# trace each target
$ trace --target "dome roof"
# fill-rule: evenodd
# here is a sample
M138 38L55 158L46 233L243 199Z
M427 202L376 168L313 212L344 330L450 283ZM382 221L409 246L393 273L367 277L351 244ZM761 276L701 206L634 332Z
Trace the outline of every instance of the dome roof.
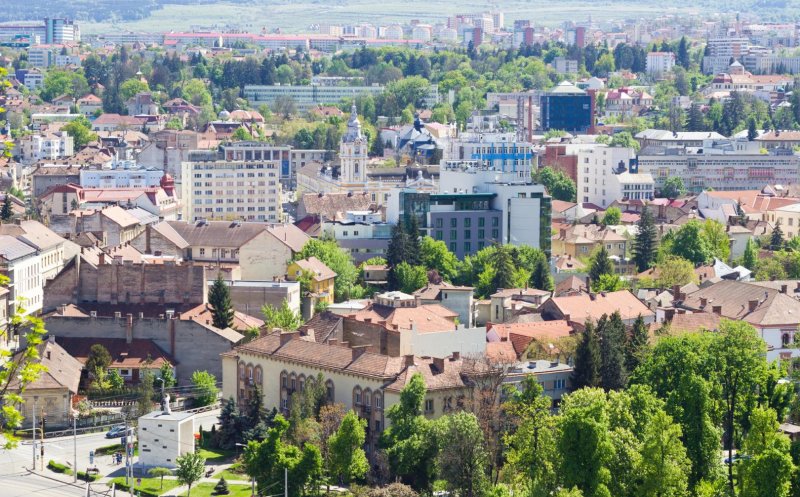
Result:
M227 110L222 110L218 115L219 119L224 120L226 121L230 119L231 115Z

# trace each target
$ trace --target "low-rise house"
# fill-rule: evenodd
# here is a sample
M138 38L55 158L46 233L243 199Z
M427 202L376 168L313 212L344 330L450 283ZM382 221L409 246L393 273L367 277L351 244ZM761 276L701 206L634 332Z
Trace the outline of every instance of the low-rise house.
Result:
M596 321L604 314L609 315L619 310L622 321L627 325L631 326L640 315L646 324L655 322L655 313L628 290L614 292L584 293L552 298L543 303L539 311L546 320L565 320L577 328L582 328L587 320Z
M472 328L475 321L474 288L465 286L457 286L443 281L437 284L429 283L424 287L414 292L413 295L418 298L421 304L438 304L458 314L458 323L464 324L468 328Z
M177 362L156 345L152 340L134 339L129 342L120 338L107 338L57 337L55 342L66 350L68 354L85 366L91 355L91 348L95 345L101 345L108 351L112 361L108 366L109 370L116 370L125 381L130 384L138 384L147 370L158 377L158 370L166 364L172 366ZM88 373L93 374L90 370Z
M515 316L519 314L532 313L546 301L551 296L551 292L530 288L514 288L510 289L498 289L495 293L490 296L488 313L486 313L488 322L495 323L503 323ZM479 315L483 316L482 308L478 310Z
M302 281L307 275L309 278L309 290L315 302L322 302L329 304L334 303L334 280L337 274L321 261L317 258L313 256L307 259L301 259L290 263L287 269L287 278L291 281Z
M24 418L23 425L30 427L35 416L39 419L45 413L48 427L63 427L68 425L72 418L72 405L74 396L78 394L83 365L79 361L71 356L51 338L42 342L37 347L38 356L36 360L44 369L36 380L26 385L21 395L23 402L20 410ZM19 384L17 378L12 378L9 384L9 392L19 391ZM26 353L21 350L18 354Z

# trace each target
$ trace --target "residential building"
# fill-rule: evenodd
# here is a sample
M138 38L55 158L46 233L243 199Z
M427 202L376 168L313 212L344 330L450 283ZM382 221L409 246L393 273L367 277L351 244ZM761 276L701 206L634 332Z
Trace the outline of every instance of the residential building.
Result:
M625 87L615 89L611 89L605 95L604 115L608 117L637 117L644 111L649 110L653 104L653 98L644 88Z
M532 312L536 309L551 296L551 292L530 288L515 288L505 289L499 288L495 293L491 295L488 303L489 309L486 322L489 329L488 323L504 323L510 320L521 312ZM479 314L485 314L479 310Z
M571 226L562 228L552 238L552 249L554 254L560 256L564 255L574 258L587 258L599 247L604 246L611 257L615 259L617 263L616 270L622 274L626 274L624 264L619 264L625 262L629 248L628 238L617 233L611 229L591 224L576 224Z
M586 321L590 319L595 321L605 314L610 316L614 312L619 311L623 322L630 327L634 322L641 315L646 325L655 321L655 313L652 311L629 291L624 291L597 293L582 293L574 295L555 297L544 302L540 308L541 315L547 320L565 320L578 329L583 327Z
M601 144L600 146L588 146L577 151L577 197L583 203L590 203L604 208L617 200L651 200L654 196L654 188L655 182L650 174L639 174L634 149L623 147L609 147Z
M642 151L648 147L653 146L673 148L678 147L702 147L707 139L717 141L727 139L724 136L716 132L674 132L667 130L651 129L647 129L636 134L635 137L640 144Z
M98 110L102 110L102 99L96 95L90 94L89 94L77 99L76 104L83 115L87 117L93 116Z
M327 150L309 149L296 149L288 145L283 146L273 145L264 142L248 141L240 141L223 144L220 148L223 159L230 161L278 161L280 165L280 180L286 189L295 188L297 171L305 166L314 162L323 162L330 154Z
M321 261L317 258L312 256L306 259L302 259L291 262L287 269L287 278L291 281L301 281L308 276L309 291L313 297L314 302L323 302L331 305L334 301L334 278L338 275Z
M113 163L108 167L85 167L80 170L80 186L84 188L99 188L103 189L126 188L149 188L161 186L161 181L164 176L164 171L153 167L143 167L132 161L119 161Z
M54 133L34 134L26 136L19 140L19 144L22 160L27 163L30 163L42 160L53 160L68 157L74 154L74 139L65 132Z
M282 203L282 186L280 180L281 165L279 161L269 160L254 161L220 160L215 152L196 152L190 154L188 161L182 163L181 198L183 202L183 218L190 221L202 219L219 220L237 220L279 222L283 220Z
M467 328L472 328L475 322L474 301L473 297L474 287L456 286L443 281L439 284L429 283L424 287L414 292L413 296L419 299L420 304L437 304L458 314L458 323L462 324ZM365 282L373 276L379 281L385 281L388 274L386 269L372 269L376 266L364 266Z
M290 224L274 224L244 222L202 221L192 223L181 221L169 221L146 227L144 231L132 241L132 245L145 254L159 253L201 263L236 266L240 267L240 279L246 281L273 281L286 276L288 261L293 260L296 254L301 251L310 238L298 228Z
M675 65L675 54L672 52L650 52L647 54L646 65L646 71L648 75L658 78L662 77L668 73L670 73Z
M59 273L64 266L65 261L71 258L74 245L69 243L63 238L41 223L34 220L22 220L15 223L0 224L0 235L6 235L14 237L32 247L37 251L40 261L38 266L41 284L44 285Z
M356 264L363 262L374 257L385 257L391 237L391 231L392 225L383 221L383 216L381 212L367 211L347 211L340 216L338 221L323 221L320 225L320 232L334 238L342 249L348 251Z
M705 140L701 148L689 147L674 149L647 149L640 152L638 159L640 173L648 173L653 176L657 189L661 188L668 177L680 177L689 191L698 193L706 189L721 190L758 190L765 184L794 184L798 182L798 157L790 153L781 153L779 149L769 154L761 154L758 143L743 141L723 141Z
M579 65L577 60L569 59L562 57L556 57L552 63L553 67L558 74L578 74L579 70Z
M148 372L158 377L162 367L173 367L177 361L157 346L152 340L132 339L129 343L126 339L118 338L103 338L57 337L55 342L66 350L68 354L85 366L92 354L92 346L97 345L103 346L109 353L111 361L107 367L108 371L114 370L130 385L138 385Z
M534 156L532 150L531 143L517 140L516 133L488 133L476 131L472 132L463 132L455 139L450 141L448 153L446 157L449 160L476 161L483 166L504 172L511 172L516 173L516 177L521 180L528 180L534 167Z
M767 344L766 360L771 361L776 359L787 360L800 356L800 352L793 345L800 321L800 302L796 297L795 282L749 282L723 280L682 296L675 305L689 312L716 314L724 318L736 321L743 321L753 326L759 335Z
M235 310L247 315L256 316L261 315L261 308L266 305L279 308L285 300L292 312L301 312L301 298L300 283L296 281L264 281L242 280L225 280L226 284L230 290L232 303ZM214 284L214 280L208 280L208 287Z
M11 282L8 288L10 292L7 299L9 307L6 315L11 316L16 312L17 306L21 307L26 315L35 314L42 308L44 283L42 279L41 267L42 263L40 255L34 247L10 235L0 235L0 273L8 277Z
M8 391L18 393L22 398L22 404L19 409L23 417L23 426L30 427L34 418L41 419L42 413L47 413L47 427L65 427L70 425L73 413L73 398L78 394L81 374L83 368L81 363L70 355L51 338L36 346L38 356L33 360L44 369L36 379L25 386L24 390L20 392L18 380L15 376L9 379ZM17 355L25 354L26 350L20 350ZM36 413L34 417L34 408Z

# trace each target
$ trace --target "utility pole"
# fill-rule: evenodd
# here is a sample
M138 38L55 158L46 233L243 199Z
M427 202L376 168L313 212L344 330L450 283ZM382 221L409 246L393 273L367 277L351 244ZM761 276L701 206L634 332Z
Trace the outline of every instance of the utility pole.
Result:
M128 419L126 414L125 419L124 439L123 448L125 451L125 471L126 485L130 486L129 477L129 462L127 446L128 442Z
M77 461L77 441L76 428L77 416L75 416L73 411L73 483L77 483L77 474L78 470Z
M41 471L44 471L44 434L45 430L46 414L42 406L42 417L41 424L42 422L41 431L41 446L40 451L41 459L40 464L41 462Z
M284 495L284 497L288 497L288 468L284 468L285 476Z
M31 469L35 472L36 462L36 426L37 428L36 419L36 396L33 400L32 417L32 452L33 456Z

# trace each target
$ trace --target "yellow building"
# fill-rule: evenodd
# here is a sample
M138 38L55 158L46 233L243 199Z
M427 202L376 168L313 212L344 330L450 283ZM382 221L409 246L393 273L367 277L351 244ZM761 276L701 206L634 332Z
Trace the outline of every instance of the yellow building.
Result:
M287 279L291 281L299 281L304 273L310 275L311 278L309 290L317 302L326 302L328 305L334 303L334 280L337 274L317 258L313 257L292 262L287 269Z

